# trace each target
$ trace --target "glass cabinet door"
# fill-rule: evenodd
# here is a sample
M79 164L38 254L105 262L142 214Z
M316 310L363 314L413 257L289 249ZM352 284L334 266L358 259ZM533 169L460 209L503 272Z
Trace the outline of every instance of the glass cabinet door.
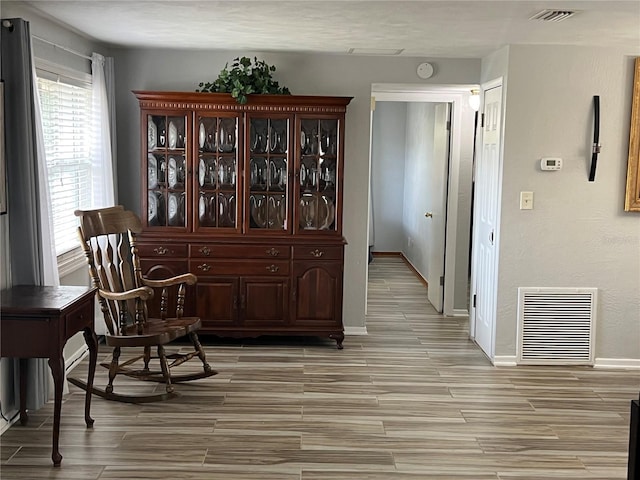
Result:
M238 196L238 167L239 163L238 152L239 124L237 116L197 116L198 165L194 168L197 175L197 206L196 229L211 228L239 229L237 200Z
M286 117L265 117L249 116L248 123L249 129L248 136L247 155L248 161L246 174L247 182L248 201L246 210L248 231L281 232L289 230L290 226L288 208L287 188L289 173L289 155L290 119Z
M187 118L183 115L147 115L147 155L146 164L147 178L146 182L147 198L147 225L161 227L180 227L185 228L187 224L186 214L187 152Z
M299 151L298 191L297 208L297 231L337 231L336 211L338 190L337 186L339 167L340 140L338 119L314 118L303 118L298 121Z

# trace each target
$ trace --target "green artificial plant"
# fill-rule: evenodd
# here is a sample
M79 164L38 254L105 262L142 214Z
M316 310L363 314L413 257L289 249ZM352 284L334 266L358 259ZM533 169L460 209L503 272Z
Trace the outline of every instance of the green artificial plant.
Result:
M276 70L276 66L270 66L263 61L259 61L255 56L252 64L251 58L245 57L235 58L230 69L227 63L221 71L217 79L212 82L199 82L199 88L195 92L221 92L230 93L232 97L236 99L239 104L247 104L249 94L292 94L287 87L281 87L278 82L273 79L271 73Z

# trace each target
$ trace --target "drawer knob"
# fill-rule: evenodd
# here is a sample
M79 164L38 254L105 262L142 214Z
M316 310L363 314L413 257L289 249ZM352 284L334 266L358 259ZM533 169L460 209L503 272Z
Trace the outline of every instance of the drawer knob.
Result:
M275 273L279 271L279 267L275 265L272 264L272 265L266 267L266 270L272 273Z
M162 246L161 246L154 249L154 252L159 255L166 255L169 251L169 250Z
M199 251L200 253L206 256L209 256L211 252L211 250L206 246L204 246L199 249Z
M212 267L206 263L199 265L197 267L198 270L205 272L208 272Z
M309 253L314 257L319 258L323 256L324 255L324 251L317 249L314 250Z
M273 248L271 248L267 250L266 251L267 254L274 257L279 255L279 250L272 247Z

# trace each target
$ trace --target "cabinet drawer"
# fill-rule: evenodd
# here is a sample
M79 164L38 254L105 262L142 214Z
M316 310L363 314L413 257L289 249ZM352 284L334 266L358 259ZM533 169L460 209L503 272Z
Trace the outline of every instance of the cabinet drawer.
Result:
M66 314L65 339L67 339L71 336L87 327L93 328L94 324L94 296L85 301L73 310Z
M267 244L259 245L223 245L201 244L190 244L190 254L191 258L251 258L278 259L286 259L290 258L290 247L287 245L271 245Z
M223 275L230 275L243 276L247 275L274 276L282 276L289 275L289 262L280 260L268 261L251 261L206 259L190 260L190 272L200 276Z
M58 345L60 332L56 319L51 317L10 315L3 313L0 325L0 347L2 351L2 357L20 358L39 357L46 357L54 353Z
M187 246L183 244L179 245L173 244L165 244L159 243L157 244L138 244L138 252L140 257L187 257Z
M323 260L327 259L336 260L342 259L343 250L343 246L321 246L312 245L308 246L293 246L293 258L297 260L303 259L306 260Z

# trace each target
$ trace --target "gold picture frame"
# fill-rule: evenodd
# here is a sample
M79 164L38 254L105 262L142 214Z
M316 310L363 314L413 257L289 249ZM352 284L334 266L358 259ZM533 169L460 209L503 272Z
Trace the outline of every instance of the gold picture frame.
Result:
M629 146L628 166L626 187L625 204L624 211L640 212L640 57L635 59L634 80L633 84L632 105Z

